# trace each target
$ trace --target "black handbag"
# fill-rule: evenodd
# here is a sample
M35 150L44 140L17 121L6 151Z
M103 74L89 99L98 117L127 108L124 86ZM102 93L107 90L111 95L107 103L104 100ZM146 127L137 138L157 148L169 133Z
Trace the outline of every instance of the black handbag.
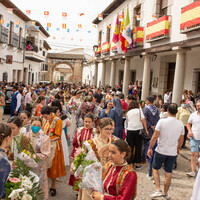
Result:
M144 128L140 130L139 134L142 139L148 139L148 136L144 127L142 127ZM141 119L141 115L140 108L139 109L139 115L141 122L142 120Z

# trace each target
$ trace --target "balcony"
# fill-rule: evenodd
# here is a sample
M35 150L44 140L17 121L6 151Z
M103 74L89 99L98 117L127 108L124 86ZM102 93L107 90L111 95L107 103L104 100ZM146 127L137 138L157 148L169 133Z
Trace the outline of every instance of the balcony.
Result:
M143 46L144 36L144 27L135 27L135 29L133 31L133 47L142 46Z
M11 32L11 42L10 40L9 45L13 46L14 47L18 47L19 45L19 38L18 34L14 33L16 32Z
M200 1L196 1L198 2L195 2L186 6L181 9L181 17L180 32L182 33L186 33L200 29Z
M35 45L30 44L32 43L28 43L26 46L25 57L26 59L37 62L43 62L45 61L45 57L42 55L42 51L39 51L38 47Z
M101 51L103 55L108 54L110 51L110 42L106 42L102 44L102 50Z
M147 24L146 34L146 38L147 42L151 42L167 38L169 37L169 16L164 16Z
M19 49L24 50L26 47L26 41L24 37L20 37L19 45Z
M95 55L96 57L101 55L101 45L98 45L98 49L96 53L95 51Z
M0 43L8 44L8 29L6 28L1 25L0 26Z

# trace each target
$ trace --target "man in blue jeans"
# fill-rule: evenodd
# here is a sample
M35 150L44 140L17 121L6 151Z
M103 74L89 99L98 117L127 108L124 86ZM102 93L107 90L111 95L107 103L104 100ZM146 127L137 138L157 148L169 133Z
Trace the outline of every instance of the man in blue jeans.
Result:
M178 108L177 104L173 103L169 105L168 110L168 118L162 119L159 120L155 128L155 131L150 142L150 144L148 150L148 157L152 157L153 153L152 149L158 139L158 141L153 160L153 175L156 187L156 191L152 194L150 196L152 199L158 197L163 197L162 200L170 199L168 192L171 183L171 179L173 167L176 160L177 155L178 155L183 142L184 136L184 127L182 122L176 119L176 115ZM165 171L165 175L164 192L162 192L160 185L160 181L159 170L162 166L164 164Z

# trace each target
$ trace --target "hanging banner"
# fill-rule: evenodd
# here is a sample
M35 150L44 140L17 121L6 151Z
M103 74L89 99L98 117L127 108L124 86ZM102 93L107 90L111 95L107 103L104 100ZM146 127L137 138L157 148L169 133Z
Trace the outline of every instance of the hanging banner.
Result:
M200 1L197 1L193 3L188 5L181 9L181 19L180 30L188 29L188 28L198 24L200 24Z
M103 15L102 14L98 14L98 18L100 21L103 20Z
M63 12L62 15L62 17L67 17L67 13L65 12Z
M44 16L47 17L49 16L49 11L44 11Z
M32 25L36 25L34 24L37 22L33 21L31 23Z
M51 23L47 23L47 27L51 27Z
M65 29L66 29L66 24L62 24L62 28Z
M82 24L78 24L78 28L82 28Z
M80 16L84 16L84 13L80 13Z
M2 18L0 21L0 24L3 24L4 22L4 20Z
M31 14L31 10L26 10L26 14L29 15Z
M8 8L8 12L11 14L13 14L13 9L12 8Z
M20 21L18 20L16 23L16 25L20 25Z

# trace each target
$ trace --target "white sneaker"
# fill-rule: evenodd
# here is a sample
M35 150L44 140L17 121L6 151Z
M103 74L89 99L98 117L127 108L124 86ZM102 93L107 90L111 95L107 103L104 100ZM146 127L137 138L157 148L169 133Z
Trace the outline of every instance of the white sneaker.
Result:
M172 198L167 194L168 195L163 195L162 198L162 200L168 200Z
M150 180L153 180L153 176L149 176L149 174L147 174L147 178Z
M189 172L185 174L189 176L191 177L195 177L196 175L196 173L192 171L193 172Z
M154 198L163 196L161 189L160 191L157 191L150 195L151 198Z

